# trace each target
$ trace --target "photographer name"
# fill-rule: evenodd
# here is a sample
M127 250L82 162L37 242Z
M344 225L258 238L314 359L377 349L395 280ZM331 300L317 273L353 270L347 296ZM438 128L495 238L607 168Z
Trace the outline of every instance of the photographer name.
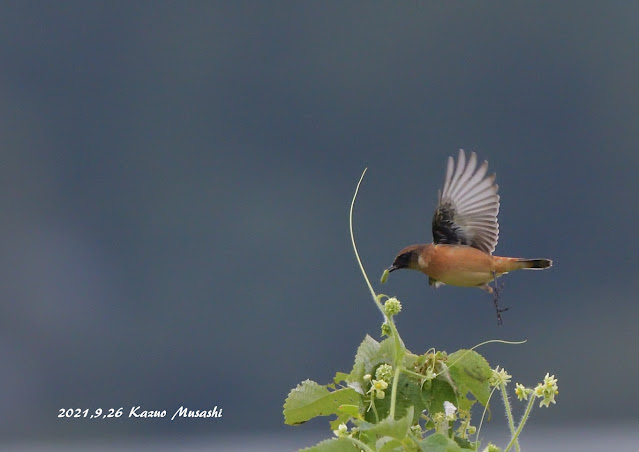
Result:
M182 406L172 415L171 420L172 421L176 418L221 418L223 409L216 406L209 410L192 410L186 407ZM136 406L131 408L129 414L129 418L164 418L167 414L166 410L158 411L160 410L142 410L141 406Z

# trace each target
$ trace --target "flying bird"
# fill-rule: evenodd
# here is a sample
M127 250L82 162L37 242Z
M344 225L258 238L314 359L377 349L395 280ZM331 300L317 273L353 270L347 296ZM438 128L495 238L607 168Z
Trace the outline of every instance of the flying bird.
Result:
M498 185L494 183L496 175L486 176L489 162L485 161L478 167L476 155L473 151L467 161L464 151L460 149L456 166L453 158L449 157L443 189L439 192L438 203L432 222L433 243L411 245L401 250L383 276L383 282L390 272L404 268L421 271L429 277L429 284L438 287L445 284L466 287L478 287L492 294L497 316L498 325L502 323L501 312L508 310L499 308L496 279L502 275L515 270L526 269L545 269L552 266L552 261L548 259L533 259L492 256L498 241L499 227L497 218L500 205L498 191ZM488 284L494 280L494 288Z

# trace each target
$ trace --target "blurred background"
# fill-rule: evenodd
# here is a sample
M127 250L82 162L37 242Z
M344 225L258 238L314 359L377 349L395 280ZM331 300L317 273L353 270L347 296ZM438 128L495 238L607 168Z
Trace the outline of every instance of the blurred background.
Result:
M348 235L348 208L359 175L368 166L355 211L355 231L361 256L377 290L403 300L398 326L408 348L418 354L432 347L452 351L490 339L528 340L524 346L489 344L478 350L494 365L504 366L517 382L534 386L548 372L559 378L560 394L552 409L536 409L522 443L532 451L548 431L572 446L589 430L591 439L575 450L602 450L592 438L610 436L619 450L635 450L639 427L637 379L639 208L639 5L629 2L515 2L115 2L28 2L0 3L0 202L1 210L0 448L20 450L126 448L227 450L293 450L330 435L326 418L295 427L283 426L282 405L289 390L306 378L327 384L336 371L350 371L355 350L367 333L379 338L381 320L358 269ZM427 278L415 272L394 272L384 287L377 281L398 250L409 244L431 241L430 222L448 158L460 148L477 152L497 175L501 198L499 255L553 258L555 267L545 272L518 272L503 278L502 304L511 308L498 328L490 296L476 289L429 287ZM223 409L222 419L58 419L61 409L129 408L140 405L142 410ZM505 433L506 424L498 408L489 427Z

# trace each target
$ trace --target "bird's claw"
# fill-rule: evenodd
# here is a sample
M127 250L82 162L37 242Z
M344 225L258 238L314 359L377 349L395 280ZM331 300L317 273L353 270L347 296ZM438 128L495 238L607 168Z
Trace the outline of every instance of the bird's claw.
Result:
M502 288L503 290L504 284L498 285L496 279L496 275L497 274L493 273L494 279L494 286L492 294L493 296L493 301L496 313L497 319L497 324L502 326L503 321L501 313L506 311L510 309L510 307L502 308L499 307L499 295Z

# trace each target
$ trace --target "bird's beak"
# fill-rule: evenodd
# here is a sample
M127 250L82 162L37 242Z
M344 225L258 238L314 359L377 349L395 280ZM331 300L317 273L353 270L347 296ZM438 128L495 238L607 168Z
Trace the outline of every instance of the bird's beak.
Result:
M397 267L395 265L391 265L387 270L389 273L395 271L393 270L397 270Z

